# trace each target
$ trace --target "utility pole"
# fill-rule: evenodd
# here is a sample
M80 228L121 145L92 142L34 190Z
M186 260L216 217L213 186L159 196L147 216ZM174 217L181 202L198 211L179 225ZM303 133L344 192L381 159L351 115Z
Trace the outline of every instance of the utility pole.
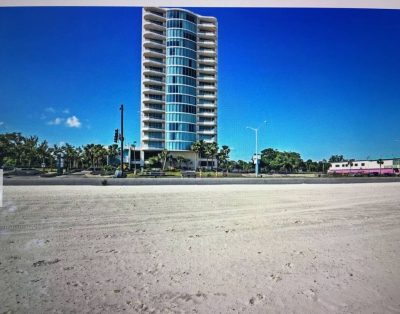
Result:
M121 132L120 136L121 146L121 177L123 177L124 169L123 171L123 166L124 148L124 141L123 124L123 115L124 107L122 103L120 107L121 115Z

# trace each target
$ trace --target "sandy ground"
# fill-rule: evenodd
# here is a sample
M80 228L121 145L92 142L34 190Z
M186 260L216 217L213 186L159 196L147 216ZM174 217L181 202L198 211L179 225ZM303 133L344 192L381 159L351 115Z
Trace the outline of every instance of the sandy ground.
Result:
M4 208L0 209L0 313L154 313L400 313L400 182L374 184L310 185L150 186L129 187L103 186L33 186L5 187Z

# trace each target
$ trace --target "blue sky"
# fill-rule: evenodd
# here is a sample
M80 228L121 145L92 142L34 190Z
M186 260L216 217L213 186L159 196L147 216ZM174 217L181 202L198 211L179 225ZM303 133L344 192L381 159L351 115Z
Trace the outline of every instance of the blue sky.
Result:
M259 130L259 148L269 147L300 152L304 159L317 159L328 158L333 154L342 154L349 158L372 158L400 156L400 40L400 11L389 10L313 9L225 9L191 8L194 12L218 17L219 26L219 145L226 144L233 148L231 158L248 160L254 151L254 132L245 128L259 126L265 119L269 122ZM0 132L19 131L27 135L35 134L51 143L67 142L76 145L92 143L112 144L114 129L119 127L119 105L124 102L126 110L125 127L127 142L139 141L141 18L141 8L0 8Z

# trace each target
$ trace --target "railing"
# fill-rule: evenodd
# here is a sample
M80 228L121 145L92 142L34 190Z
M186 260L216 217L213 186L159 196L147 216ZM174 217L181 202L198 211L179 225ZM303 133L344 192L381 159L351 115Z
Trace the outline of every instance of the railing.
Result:
M145 43L146 41L156 44L161 45L165 45L163 41L161 40L146 38L145 39Z
M145 80L154 81L162 82L163 84L164 80L162 77L149 76L145 76Z
M206 93L200 92L199 91L198 96L205 96L216 97L216 94L214 93Z
M149 31L153 33L157 34L161 36L165 36L164 32L162 31L160 31L152 29L147 29L147 31Z
M213 32L198 32L198 35L210 36L214 36L217 35Z
M163 97L159 95L147 94L145 94L145 97L152 100L163 101L164 101Z
M152 10L146 10L146 13L150 13L161 17L165 18L164 14L162 13L157 12Z
M150 19L145 21L149 22L162 26L164 26L164 23L159 21L151 20Z
M160 137L156 137L153 135L145 135L143 136L143 140L161 140L161 141L165 139L165 138L162 133L160 133Z
M148 130L152 130L150 129L163 131L165 130L161 127L158 127L146 125L145 126L144 124L143 129Z
M148 57L147 57L145 61L152 61L157 63L164 64L163 60L158 58Z
M145 67L145 70L153 71L161 73L162 73L166 72L161 68L149 67Z
M163 54L163 50L162 49L150 48L145 48L150 52L155 52L153 53Z
M163 88L161 86L157 86L150 85L146 86L146 89L158 91L163 91Z
M199 27L216 27L216 25L211 23L201 23L197 25L199 25Z
M216 61L215 58L199 58L198 61L200 62L204 61L202 62L215 62Z

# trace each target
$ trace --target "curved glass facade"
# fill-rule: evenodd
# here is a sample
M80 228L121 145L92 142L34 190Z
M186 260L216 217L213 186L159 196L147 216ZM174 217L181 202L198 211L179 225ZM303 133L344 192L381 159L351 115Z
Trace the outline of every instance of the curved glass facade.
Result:
M165 119L166 126L165 133L165 148L171 151L190 150L192 143L196 141L196 85L197 51L197 24L197 16L181 10L169 10L167 13L167 39L166 76Z

